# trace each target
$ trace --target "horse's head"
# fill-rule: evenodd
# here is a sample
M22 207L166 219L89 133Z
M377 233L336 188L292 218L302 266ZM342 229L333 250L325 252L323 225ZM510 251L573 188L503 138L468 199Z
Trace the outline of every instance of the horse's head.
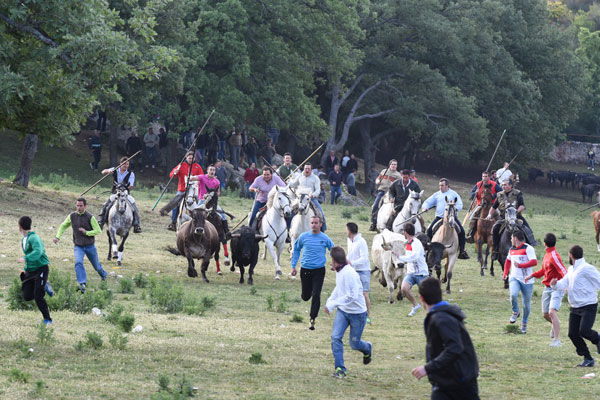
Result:
M505 210L505 220L507 221L509 229L512 231L516 228L517 214L516 205L514 202L510 202L507 206Z
M410 214L410 216L414 216L419 213L419 212L421 205L421 198L424 193L424 191L418 192L411 190L409 192L409 196L406 201L408 203Z
M191 208L198 200L198 182L196 181L189 181L188 184L185 200L185 202L188 208Z
M291 214L291 203L290 199L287 194L285 188L280 188L279 186L275 186L277 192L274 199L273 206L276 210L281 211L287 219Z
M492 185L490 182L489 184L485 184L481 193L482 205L491 205L493 202Z
M191 211L192 220L191 225L192 223L192 233L196 235L203 235L204 233L205 227L206 209L204 205L196 205Z
M122 214L126 211L127 207L127 203L128 197L129 192L126 186L122 185L119 185L117 189L117 209L120 214Z
M298 213L301 214L305 214L309 209L310 195L309 197L310 189L304 188L300 188L297 192L298 209Z
M218 195L215 189L208 189L207 193L204 196L204 203L206 208L209 209L214 208L217 206L218 200Z
M455 221L457 212L456 207L457 197L452 200L451 200L446 196L445 198L446 202L446 206L444 216L444 222L449 224L450 227L454 228Z

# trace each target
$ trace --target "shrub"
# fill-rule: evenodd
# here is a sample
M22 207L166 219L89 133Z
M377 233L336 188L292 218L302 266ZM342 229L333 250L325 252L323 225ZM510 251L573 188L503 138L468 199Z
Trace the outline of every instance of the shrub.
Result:
M90 348L95 349L100 349L103 345L103 341L100 335L96 332L88 332L90 331L86 332L86 340L85 345Z
M12 368L9 373L11 381L16 382L28 383L30 378L30 374L23 372L16 368Z
M269 294L266 299L267 305L267 311L272 311L273 309L274 301L272 295Z
M150 280L149 291L150 303L155 311L167 313L175 313L182 312L185 308L183 287L179 286L176 286L173 282L171 278L159 280L153 279Z
M106 316L106 320L110 323L114 325L118 324L124 309L123 305L117 304L112 309L108 315Z
M144 275L144 274L140 272L139 274L134 277L134 281L137 287L140 288L144 288L148 286L148 280Z
M262 359L262 354L259 352L254 352L249 358L249 363L254 364L261 364L266 362Z
M160 375L158 381L159 386L159 390L169 391L170 378L166 375Z
M516 334L520 333L520 328L516 325L512 324L510 325L506 325L504 328L505 333L510 334Z
M369 222L370 220L370 216L362 214L360 216L359 214L358 220L360 221Z
M53 336L53 329L49 327L45 324L43 322L39 324L37 332L38 341L42 344L46 344L54 341L55 340Z
M352 210L350 209L343 209L341 213L342 218L347 219L351 219L352 217Z
M123 332L127 332L126 333L131 331L135 322L135 317L131 314L123 314L120 319L118 323L119 327L121 328Z
M293 322L298 323L302 323L303 321L303 317L296 313L294 313L290 321Z
M256 295L257 294L257 290L255 286L251 286L250 290L250 294L252 295Z
M206 310L214 307L216 303L216 299L213 297L204 296L203 298L202 296L202 304Z
M128 341L128 338L120 332L118 331L114 331L109 338L109 342L113 348L117 349L118 350L125 350L126 345Z
M120 287L121 293L128 294L134 294L133 282L131 280L127 279L122 279L118 282L120 282Z

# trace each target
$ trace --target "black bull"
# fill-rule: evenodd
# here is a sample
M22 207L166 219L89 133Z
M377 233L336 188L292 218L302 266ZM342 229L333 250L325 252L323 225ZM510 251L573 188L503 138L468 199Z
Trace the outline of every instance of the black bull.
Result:
M240 284L244 283L244 267L249 266L248 284L253 285L253 272L258 260L259 248L258 242L264 238L262 235L256 233L253 228L247 226L243 226L232 233L231 245L232 259L231 271L235 271L235 266L239 267L241 276L239 282Z

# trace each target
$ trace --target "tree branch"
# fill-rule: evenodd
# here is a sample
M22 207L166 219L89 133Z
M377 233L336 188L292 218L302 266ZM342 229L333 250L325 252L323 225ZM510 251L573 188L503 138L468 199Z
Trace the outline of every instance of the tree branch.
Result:
M448 119L447 117L439 115L433 114L423 113L423 115L427 121L428 121L432 124L437 128L439 128L439 122L437 122L433 120L434 118L441 119Z
M392 108L394 109L390 109L382 111L372 114L364 114L360 116L352 118L352 122L356 122L365 119L371 119L379 117L390 113L398 109L399 108Z
M0 20L2 20L7 24L20 31L31 34L43 43L50 46L54 48L58 48L59 46L56 42L33 27L29 25L24 24L20 24L5 15L0 12ZM73 68L72 62L69 57L65 54L61 54L60 56L67 64L72 70Z

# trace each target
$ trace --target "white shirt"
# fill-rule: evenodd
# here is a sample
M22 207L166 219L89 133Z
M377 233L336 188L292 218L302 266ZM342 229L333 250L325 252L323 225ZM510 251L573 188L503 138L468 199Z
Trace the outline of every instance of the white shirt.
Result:
M117 169L117 183L121 184L123 181L125 177L130 171L129 170L125 170L125 172L121 172L121 168ZM130 173L129 182L129 186L131 189L134 185L135 180L135 176L134 172ZM114 168L110 168L111 172L114 172L115 168L113 167Z
M525 278L533 273L533 267L523 268L516 267L514 263L522 264L526 263L532 260L536 259L535 249L527 243L524 243L525 248L521 247L517 249L512 248L510 249L507 257L511 262L511 268L509 276L509 279L515 279L520 281L526 284L534 284L534 279L532 278L525 283Z
M497 181L501 184L504 180L508 180L511 177L512 173L508 168L502 168L496 171L496 173Z
M366 240L362 237L360 233L357 233L353 239L347 238L347 246L348 250L347 257L351 264L353 268L357 271L370 271L370 267L369 254L368 246Z
M363 294L363 289L362 284L358 275L354 269L349 265L347 265L338 272L336 272L336 286L327 301L326 306L329 311L333 311L336 307L345 312L351 314L360 314L367 311L365 300Z
M568 300L570 305L574 308L579 308L587 305L596 304L598 301L597 290L600 290L600 273L595 266L586 263L584 257L575 261L574 265L569 267L566 275L561 280L557 281L553 288L560 290L568 289Z
M430 197L426 199L422 206L422 210L429 209L436 207L436 217L444 218L444 216L446 205L446 198L452 202L456 197L456 210L459 211L462 209L463 205L461 197L452 189L449 189L445 192L438 191L434 193Z
M289 183L289 187L294 188L298 187L303 188L301 187L310 188L312 195L312 197L316 199L320 192L320 179L315 175L311 173L308 177L303 173Z
M410 242L405 243L405 255L397 257L399 261L407 264L407 273L414 275L429 275L429 270L425 258L425 254L423 246L420 240L413 238Z

